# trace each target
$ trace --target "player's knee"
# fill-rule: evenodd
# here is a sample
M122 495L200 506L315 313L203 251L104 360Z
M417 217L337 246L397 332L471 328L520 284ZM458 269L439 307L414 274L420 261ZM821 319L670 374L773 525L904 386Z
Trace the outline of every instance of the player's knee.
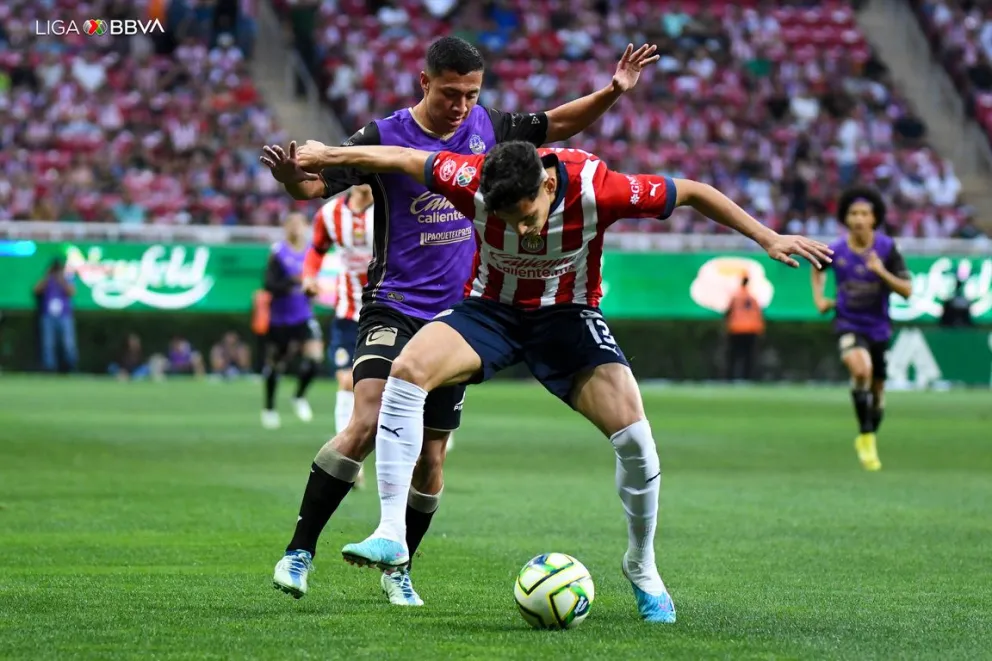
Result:
M427 390L429 385L430 374L426 364L418 357L404 351L400 355L393 363L390 372L390 376L418 386Z
M648 478L660 471L660 461L650 425L646 419L642 418L609 437L618 458L628 471L634 470L645 473Z

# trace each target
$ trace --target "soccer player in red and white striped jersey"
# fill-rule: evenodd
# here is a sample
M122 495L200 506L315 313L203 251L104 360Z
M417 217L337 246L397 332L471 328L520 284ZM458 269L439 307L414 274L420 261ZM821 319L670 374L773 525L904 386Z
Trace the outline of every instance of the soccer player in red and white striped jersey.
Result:
M615 450L617 487L628 522L628 548L620 566L632 586L641 617L652 622L675 622L675 608L656 567L653 543L657 521L660 463L650 426L646 420L637 383L598 306L602 295L601 259L605 229L621 218L667 217L677 205L686 205L758 242L772 258L798 268L795 253L818 267L831 259L829 246L803 237L778 235L710 186L697 182L654 175L627 175L611 171L597 156L577 150L540 149L523 142L506 142L482 156L465 156L443 151L431 153L394 147L334 148L308 143L297 156L303 169L313 172L325 167L349 166L377 172L400 171L424 181L428 189L444 195L460 212L473 219L478 241L476 267L468 287L469 297L422 328L393 362L382 400L376 443L381 519L377 530L365 541L343 547L344 559L360 565L401 566L410 561L405 539L405 499L423 439L422 413L427 394L434 388L457 383L478 383L521 361L546 388L584 416L608 437Z
M332 248L341 255L340 271L337 276L335 317L332 321L328 354L334 367L338 387L336 397L335 413L336 435L346 427L351 417L354 405L354 388L352 370L358 334L358 321L362 303L362 291L368 280L368 269L372 256L373 226L374 211L372 190L368 184L352 187L346 194L331 199L318 210L313 219L313 240L305 257L302 277L304 290L311 295L317 294L317 279L325 254ZM360 487L364 482L362 470L355 483Z

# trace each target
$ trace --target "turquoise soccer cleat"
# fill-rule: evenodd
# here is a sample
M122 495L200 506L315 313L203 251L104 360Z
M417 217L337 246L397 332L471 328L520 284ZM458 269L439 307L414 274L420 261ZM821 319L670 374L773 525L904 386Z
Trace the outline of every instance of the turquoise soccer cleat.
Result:
M410 556L405 544L378 537L371 537L361 542L344 545L342 555L345 561L358 566L369 567L376 567L384 571L402 568L409 564Z
M658 595L652 595L639 588L631 578L627 571L624 563L622 563L622 570L625 576L631 584L639 613L644 621L654 623L676 623L676 613L674 603L667 590Z

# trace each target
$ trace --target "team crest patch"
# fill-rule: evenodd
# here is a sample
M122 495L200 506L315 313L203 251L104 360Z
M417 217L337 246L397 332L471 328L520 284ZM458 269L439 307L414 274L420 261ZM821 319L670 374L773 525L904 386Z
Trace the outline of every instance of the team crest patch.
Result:
M841 268L845 267L846 263L846 261L844 257L839 257L836 261L836 265Z
M440 166L439 175L442 181L450 181L456 170L457 166L454 160L450 159L446 159L444 163Z
M527 235L522 238L520 242L521 247L525 252L535 253L539 252L545 247L545 239L539 235Z
M477 171L475 167L463 165L456 174L455 178L455 182L458 186L467 187L473 179Z
M480 154L486 151L486 147L485 143L479 134L472 134L470 138L469 145L471 151L475 154Z
M348 350L340 346L336 351L334 355L334 361L336 367L341 368L347 366L350 356Z

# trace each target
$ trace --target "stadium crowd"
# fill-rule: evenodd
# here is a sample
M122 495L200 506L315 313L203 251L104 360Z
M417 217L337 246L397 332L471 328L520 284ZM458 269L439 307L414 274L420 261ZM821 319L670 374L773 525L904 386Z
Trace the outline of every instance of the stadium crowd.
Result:
M977 0L912 0L917 15L930 41L932 51L948 71L967 107L992 141L992 2Z
M174 0L170 3L105 1L94 2L13 0L0 4L0 219L221 224L272 224L292 203L257 161L258 145L282 138L277 126L251 81L244 53L253 30L251 17L244 14L247 3L230 3L223 0ZM160 19L167 33L93 38L80 34L52 34L52 21L84 17Z
M502 109L548 108L602 86L613 72L606 65L628 41L657 43L663 56L658 68L645 74L640 85L597 125L568 143L600 154L619 170L669 173L705 180L722 189L771 226L816 234L835 234L834 199L837 188L857 179L878 185L892 204L890 222L902 236L952 236L967 224L967 208L960 203L960 184L951 164L927 147L925 127L896 89L884 64L877 60L855 23L850 2L700 1L665 2L663 11L647 0L622 2L611 0L492 0L481 4L448 0L272 0L293 28L294 40L320 80L327 100L349 129L416 101L424 46L433 36L450 32L478 44L490 64L480 102ZM678 210L670 222L642 221L624 223L620 231L716 231L691 211Z
M891 203L890 223L901 236L955 236L968 223L953 166L927 147L925 126L908 106L858 30L848 2L700 1L666 2L663 13L649 0L493 0L477 3L454 0L271 0L292 28L293 41L312 67L347 130L416 101L425 44L438 35L451 32L479 44L489 63L481 103L504 109L548 108L602 86L613 73L609 64L628 41L658 43L663 58L638 87L591 129L568 143L599 154L618 170L670 173L711 182L772 227L813 234L835 234L834 199L838 187L859 179L879 186ZM251 0L161 0L45 3L13 0L0 6L0 219L115 220L122 223L272 224L293 204L256 160L258 145L285 139L250 79L245 54L251 46ZM161 17L168 34L108 39L36 34L36 25L69 15ZM618 231L711 232L715 226L680 208L670 221L628 221ZM926 1L930 5L959 5L952 0Z

